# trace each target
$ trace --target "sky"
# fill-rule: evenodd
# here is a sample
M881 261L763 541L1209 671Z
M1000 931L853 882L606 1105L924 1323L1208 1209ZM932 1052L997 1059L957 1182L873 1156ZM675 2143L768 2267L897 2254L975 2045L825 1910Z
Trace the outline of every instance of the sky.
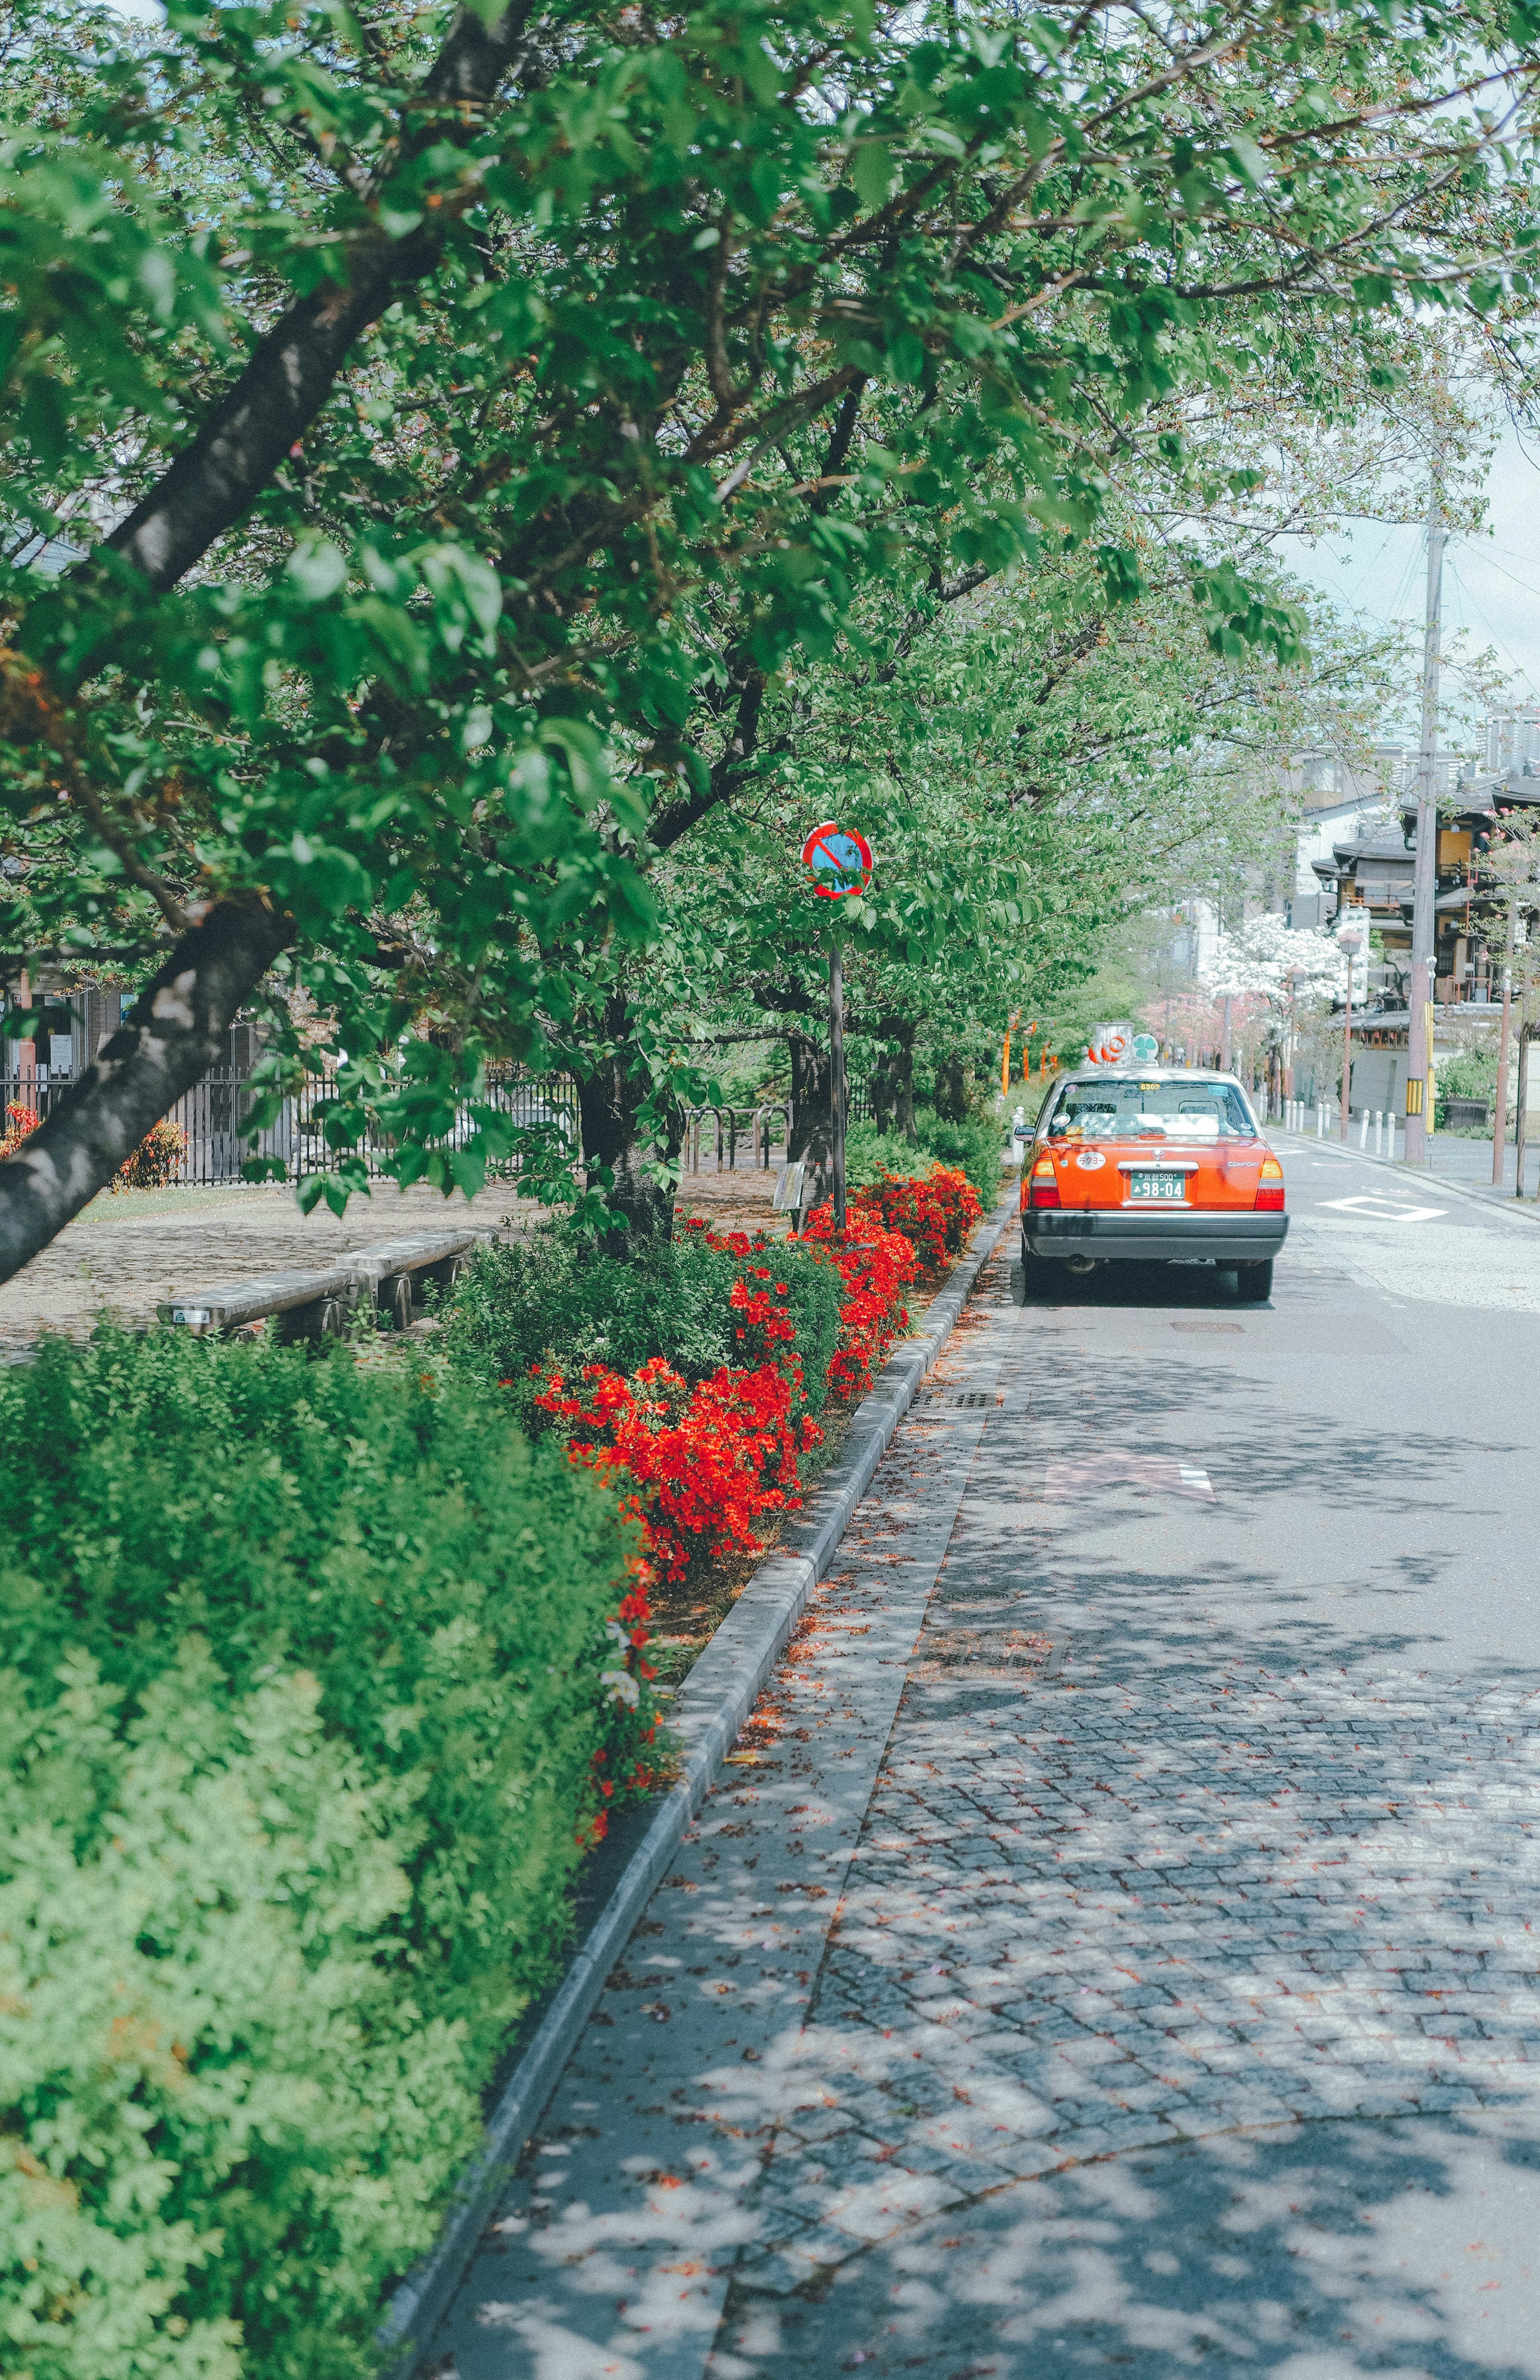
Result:
M1492 649L1515 701L1540 700L1540 431L1506 429L1494 455L1486 485L1487 516L1484 531L1450 539L1446 551L1443 599L1446 646L1452 632L1464 631L1467 650ZM1425 539L1418 528L1363 521L1314 547L1294 537L1278 540L1279 557L1293 574L1333 600L1340 609L1387 625L1399 619L1421 622L1425 598Z

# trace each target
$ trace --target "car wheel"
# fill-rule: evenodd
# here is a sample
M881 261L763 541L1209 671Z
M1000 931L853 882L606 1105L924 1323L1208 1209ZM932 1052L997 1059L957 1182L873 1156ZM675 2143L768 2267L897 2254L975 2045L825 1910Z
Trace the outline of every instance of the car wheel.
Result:
M1027 1305L1043 1287L1046 1269L1045 1260L1036 1256L1027 1245L1024 1235L1018 1258L1010 1266L1010 1294L1012 1302L1018 1305Z
M1236 1268L1239 1296L1243 1302L1265 1302L1270 1296L1273 1276L1273 1259L1241 1263Z

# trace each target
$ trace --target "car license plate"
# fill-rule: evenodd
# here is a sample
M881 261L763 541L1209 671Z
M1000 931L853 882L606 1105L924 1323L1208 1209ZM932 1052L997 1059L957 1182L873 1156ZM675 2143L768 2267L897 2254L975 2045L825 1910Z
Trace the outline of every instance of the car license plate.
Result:
M1132 1200L1185 1203L1186 1177L1182 1173L1158 1172L1131 1172L1128 1177L1128 1196Z

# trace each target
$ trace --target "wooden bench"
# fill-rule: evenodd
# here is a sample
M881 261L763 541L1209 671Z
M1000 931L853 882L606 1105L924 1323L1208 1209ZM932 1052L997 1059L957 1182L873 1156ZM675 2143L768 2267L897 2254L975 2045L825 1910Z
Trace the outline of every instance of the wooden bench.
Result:
M391 1328L406 1329L412 1320L415 1286L430 1277L447 1287L465 1270L471 1251L488 1235L482 1232L462 1231L409 1236L348 1254L321 1270L276 1274L198 1291L157 1305L162 1322L205 1335L227 1332L269 1317L282 1317L282 1335L287 1339L342 1334L349 1319L366 1301Z

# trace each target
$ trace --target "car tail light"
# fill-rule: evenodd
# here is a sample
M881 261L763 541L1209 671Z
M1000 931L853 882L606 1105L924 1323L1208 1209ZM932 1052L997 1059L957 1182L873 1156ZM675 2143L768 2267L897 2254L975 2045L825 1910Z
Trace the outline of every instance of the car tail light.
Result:
M1282 1211L1285 1205L1285 1186L1283 1170L1277 1158L1269 1155L1263 1161L1255 1205L1256 1211Z
M1029 1184L1028 1206L1032 1208L1058 1208L1061 1203L1056 1172L1052 1159L1046 1156L1037 1160Z

